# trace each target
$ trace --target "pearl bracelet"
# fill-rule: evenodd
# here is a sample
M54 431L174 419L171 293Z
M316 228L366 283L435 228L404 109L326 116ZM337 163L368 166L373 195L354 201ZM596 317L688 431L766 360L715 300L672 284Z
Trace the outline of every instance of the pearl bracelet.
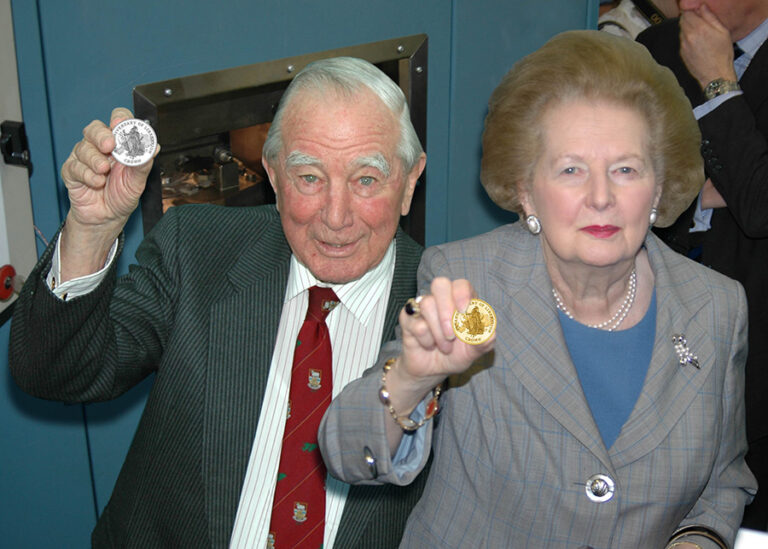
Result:
M390 394L386 388L386 377L388 373L397 360L397 358L390 358L385 363L383 367L383 372L381 380L381 387L379 391L379 397L381 401L388 409L391 416L401 429L408 432L417 430L434 417L439 411L438 399L441 393L442 383L435 387L431 398L427 404L425 416L417 422L408 417L404 417L397 414L390 401Z

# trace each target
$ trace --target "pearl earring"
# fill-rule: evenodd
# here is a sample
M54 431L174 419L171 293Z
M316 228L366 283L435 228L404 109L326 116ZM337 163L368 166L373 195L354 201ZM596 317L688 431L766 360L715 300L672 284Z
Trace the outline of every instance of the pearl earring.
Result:
M541 231L541 224L539 220L535 215L531 214L531 215L527 216L525 220L528 229L530 233L534 235L538 235Z
M652 226L654 225L658 218L658 212L657 208L653 207L650 212L649 219L651 227Z

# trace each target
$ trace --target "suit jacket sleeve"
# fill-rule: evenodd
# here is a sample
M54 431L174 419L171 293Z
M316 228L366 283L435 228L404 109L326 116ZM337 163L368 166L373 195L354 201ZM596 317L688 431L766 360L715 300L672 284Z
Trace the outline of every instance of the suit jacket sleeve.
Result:
M100 285L89 294L65 302L53 295L44 280L50 268L56 238L43 255L25 284L14 311L9 348L9 361L12 375L22 389L36 397L73 402L100 401L117 397L135 385L155 369L168 335L177 283L174 277L174 255L175 214L164 216L156 229L136 251L143 268L132 268L131 273L117 282L116 260ZM118 253L123 249L121 237Z
M768 238L768 143L748 102L749 98L745 94L731 98L699 120L703 140L702 153L704 157L707 174L728 205L728 209L745 235L752 238ZM762 127L768 127L768 116ZM768 54L768 47L763 47L764 52Z

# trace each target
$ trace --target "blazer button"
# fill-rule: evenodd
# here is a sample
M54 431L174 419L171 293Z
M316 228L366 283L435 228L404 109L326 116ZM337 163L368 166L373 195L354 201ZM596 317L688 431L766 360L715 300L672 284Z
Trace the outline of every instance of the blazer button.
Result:
M594 502L601 503L609 501L613 496L615 488L615 483L609 476L602 474L596 474L586 480L585 488L586 494L589 499Z

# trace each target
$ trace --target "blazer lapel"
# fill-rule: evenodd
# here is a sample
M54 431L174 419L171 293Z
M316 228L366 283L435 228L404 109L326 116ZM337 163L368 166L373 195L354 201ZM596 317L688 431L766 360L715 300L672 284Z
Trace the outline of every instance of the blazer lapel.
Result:
M745 98L750 107L753 112L757 112L759 108L768 98L768 86L765 86L765 82L768 81L768 40L757 52L755 56L751 61L747 70L740 80L740 85L745 92Z
M264 229L244 251L240 259L223 279L222 298L210 308L210 340L205 392L205 423L202 458L202 473L206 489L206 507L213 546L228 546L245 474L257 426L272 357L290 265L290 250L277 221Z
M657 314L655 344L644 387L632 412L610 452L614 464L619 467L641 458L665 440L672 428L689 407L705 380L710 374L715 361L715 348L705 328L712 306L711 297L706 288L693 274L691 278L678 276L686 271L685 258L658 244L656 237L650 236L645 243L654 272L657 301ZM677 334L685 335L689 349L698 357L701 368L697 369L693 365L681 366L671 338Z
M612 467L608 454L583 393L576 371L567 350L551 292L551 282L545 266L543 254L538 241L521 231L519 239L528 239L530 249L514 253L533 258L528 271L530 278L521 277L519 271L508 269L514 262L499 257L496 265L491 265L489 271L498 282L504 299L499 305L499 334L497 338L497 351L507 355L500 363L507 363L518 379L547 412L587 448L612 472Z

